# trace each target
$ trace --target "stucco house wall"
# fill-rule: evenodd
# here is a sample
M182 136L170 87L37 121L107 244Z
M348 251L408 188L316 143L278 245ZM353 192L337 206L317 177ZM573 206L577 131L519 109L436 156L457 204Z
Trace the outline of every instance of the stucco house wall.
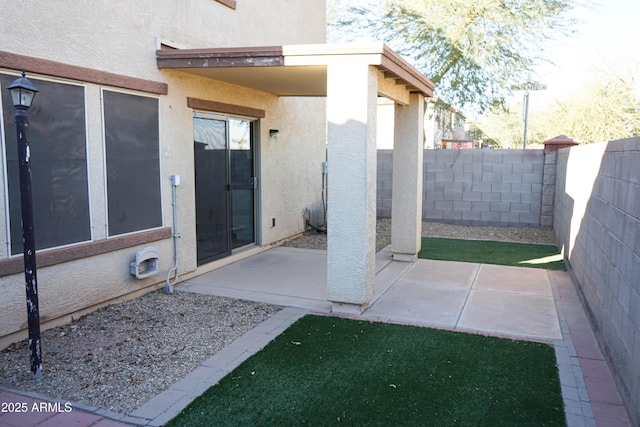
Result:
M87 165L89 187L91 240L65 248L66 253L81 252L70 260L56 260L56 248L38 251L38 278L41 322L46 329L104 304L132 297L163 285L173 261L173 249L170 229L173 220L170 176L181 175L177 196L179 274L192 275L208 267L196 265L193 110L187 106L187 97L263 111L265 116L258 121L258 192L256 242L263 247L304 230L303 212L309 211L313 220L321 220L322 164L326 155L326 118L324 98L285 97L171 70L158 70L155 50L162 48L199 48L321 43L325 41L325 2L321 0L294 2L287 0L237 0L234 8L214 0L148 0L125 3L60 1L53 6L39 2L0 1L0 73L17 77L19 68L26 67L28 77L37 85L38 80L77 84L85 90ZM159 140L162 225L159 229L114 239L107 235L105 156L101 100L101 89L157 98L159 106ZM26 336L25 289L22 271L2 266L21 262L21 256L11 256L7 244L0 245L0 349ZM165 94L113 87L107 82L98 83L59 76L53 66L51 75L31 72L29 63L8 65L16 57L50 61L78 72L94 70L166 85ZM140 281L129 274L129 266L137 250L152 245L159 250L159 274ZM3 179L0 221L7 231L7 181ZM279 129L278 138L269 137L269 129ZM96 243L107 249L91 255ZM2 243L8 240L8 232L0 232ZM123 249L114 243L121 240L127 241ZM3 147L16 141L5 141L2 133ZM14 123L2 123L6 128Z

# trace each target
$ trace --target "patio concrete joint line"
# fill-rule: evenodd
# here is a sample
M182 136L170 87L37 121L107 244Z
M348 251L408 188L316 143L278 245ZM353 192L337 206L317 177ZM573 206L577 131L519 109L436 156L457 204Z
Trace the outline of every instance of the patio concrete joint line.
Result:
M474 275L472 280L471 285L468 289L462 306L463 308L458 314L458 315L455 321L455 326L459 325L464 309L464 307L466 307L469 300L469 297L474 286L478 278L479 272L482 264L478 264Z

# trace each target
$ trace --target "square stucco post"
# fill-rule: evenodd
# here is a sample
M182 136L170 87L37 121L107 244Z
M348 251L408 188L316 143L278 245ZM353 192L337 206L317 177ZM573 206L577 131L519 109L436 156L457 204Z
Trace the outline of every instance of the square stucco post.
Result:
M376 139L377 69L366 64L340 64L329 64L327 74L328 166L328 205L327 222L328 238L327 295L329 300L333 302L333 311L347 313L360 313L366 309L373 294L375 282L376 177Z
M392 229L391 238L393 259L398 261L415 262L421 246L422 201L423 177L423 139L424 99L422 95L413 93L410 97L410 104L405 106L396 104L395 113L394 145L393 156L392 205Z

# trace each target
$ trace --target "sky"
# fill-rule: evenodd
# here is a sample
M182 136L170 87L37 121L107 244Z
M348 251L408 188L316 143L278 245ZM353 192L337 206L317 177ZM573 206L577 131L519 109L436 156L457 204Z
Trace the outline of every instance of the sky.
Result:
M640 15L640 0L592 0L588 7L577 7L571 15L578 19L577 34L569 38L563 38L553 43L547 51L548 58L556 64L539 67L532 79L547 85L547 90L532 93L529 101L542 106L576 91L596 74L598 69L634 71L636 75L636 83L640 94L640 30L640 25L637 20Z

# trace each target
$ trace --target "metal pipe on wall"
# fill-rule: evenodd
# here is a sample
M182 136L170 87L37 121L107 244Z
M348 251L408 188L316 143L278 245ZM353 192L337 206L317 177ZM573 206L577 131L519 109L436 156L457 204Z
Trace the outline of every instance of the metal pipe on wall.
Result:
M168 271L166 279L165 291L168 293L173 293L173 287L178 278L178 253L177 240L180 236L178 232L177 209L177 187L180 183L180 175L173 175L169 178L171 179L172 193L172 203L173 225L173 242L174 260L172 268ZM171 280L171 274L174 273L173 283Z

